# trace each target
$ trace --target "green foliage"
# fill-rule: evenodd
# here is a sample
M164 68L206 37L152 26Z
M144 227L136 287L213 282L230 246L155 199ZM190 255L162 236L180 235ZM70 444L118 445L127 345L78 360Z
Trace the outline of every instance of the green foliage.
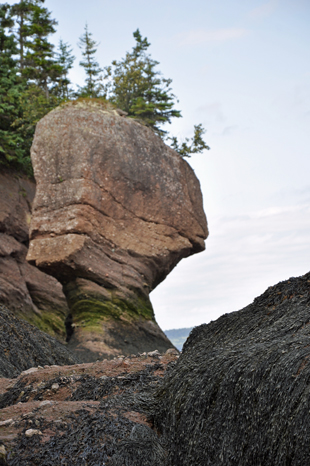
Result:
M27 87L19 96L19 107L22 115L14 121L13 126L17 134L22 138L25 155L25 162L27 166L31 167L30 150L36 125L38 121L46 115L51 110L59 105L60 101L57 97L51 95L47 98L44 90L34 84Z
M24 64L22 74L29 82L33 82L43 89L47 98L49 98L50 85L53 85L61 76L63 71L62 67L54 58L54 47L48 40L48 36L56 32L54 27L58 22L52 18L50 13L47 9L32 3L31 7L30 24L28 28L27 52L24 58Z
M24 160L24 156L23 141L20 135L13 129L12 125L16 118L20 115L20 111L18 103L20 94L23 88L21 81L17 74L16 62L13 57L17 52L17 44L14 35L6 31L14 25L10 9L9 4L2 4L0 7L0 164L5 165L13 165L17 167L23 166Z
M60 66L62 70L61 75L58 81L58 85L54 88L53 93L59 95L63 99L69 99L69 97L73 96L73 90L69 87L71 83L68 77L68 72L73 66L75 58L72 54L72 50L69 44L64 42L60 39L57 56L57 61Z
M95 54L97 50L98 43L92 39L92 33L90 33L88 29L88 25L86 23L84 30L84 34L80 37L78 45L82 51L83 59L79 64L84 68L86 75L85 85L83 87L79 87L78 96L83 97L99 97L102 89L101 82L100 74L103 70L99 66L95 59Z
M172 93L170 88L171 80L163 78L161 73L155 69L159 63L151 58L147 53L147 50L150 45L146 38L142 38L138 28L133 35L136 41L136 43L131 52L127 52L125 58L120 61L113 61L111 67L106 68L106 77L110 80L106 88L109 99L121 109L128 113L129 117L133 117L138 119L161 135L165 133L159 125L170 122L173 117L180 118L181 114L179 110L174 109L174 101L175 97Z
M162 126L173 118L181 117L180 111L175 109L175 97L171 89L171 80L163 78L157 68L159 63L151 58L147 51L150 45L147 39L142 37L138 28L133 34L136 42L132 50L120 61L113 61L111 66L105 68L105 77L102 76L102 70L95 58L98 44L92 37L87 25L79 42L83 57L80 63L86 74L85 84L77 92L73 91L68 75L75 59L69 44L60 41L57 53L49 40L49 36L55 33L56 20L51 18L51 14L43 5L46 0L20 0L11 6L7 3L0 4L0 165L13 166L31 175L32 171L30 156L30 149L37 122L52 109L74 97L89 98L101 105L115 106L125 111L131 117L150 127L165 140L171 141L171 145L184 158L209 148L203 140L204 130L201 125L195 126L193 140L186 139L181 145L175 137L168 137Z
M189 138L185 138L185 142L179 143L176 137L168 137L167 139L172 141L171 146L174 150L180 154L182 158L187 157L191 157L191 154L204 152L202 150L210 150L210 148L205 142L202 137L206 130L202 127L202 123L194 126L194 135L191 140Z
M35 129L36 123L46 114L61 103L65 97L64 85L68 91L68 79L63 82L70 67L70 57L64 53L69 51L66 43L61 57L55 56L54 47L48 40L48 36L54 33L57 22L51 18L50 12L41 6L45 0L23 0L11 6L4 4L0 5L0 163L13 166L31 175L32 171L30 156L30 149ZM16 30L15 36L11 31Z

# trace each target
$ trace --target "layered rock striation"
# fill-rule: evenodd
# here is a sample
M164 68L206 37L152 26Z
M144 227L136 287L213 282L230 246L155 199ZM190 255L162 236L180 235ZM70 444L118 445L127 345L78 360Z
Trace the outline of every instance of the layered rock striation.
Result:
M0 303L9 307L14 314L34 324L42 330L64 340L65 334L64 321L69 311L65 297L63 293L61 284L54 278L43 273L35 267L29 264L26 260L29 238L29 228L31 217L31 208L35 192L35 183L10 171L3 171L0 175Z
M30 235L30 244L27 260L41 270L56 277L63 285L75 329L69 344L86 357L109 355L157 349L164 352L171 344L156 323L149 294L167 275L181 259L204 249L204 240L208 234L199 182L189 165L148 128L131 119L120 116L117 110L97 101L83 100L56 108L38 123L32 148L32 159L37 186Z

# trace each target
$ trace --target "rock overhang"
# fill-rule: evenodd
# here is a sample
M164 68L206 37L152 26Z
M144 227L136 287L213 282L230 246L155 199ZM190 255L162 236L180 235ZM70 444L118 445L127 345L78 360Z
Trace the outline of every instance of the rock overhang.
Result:
M137 305L143 300L147 309L147 319L155 320L148 295L167 275L181 259L204 249L204 240L208 234L199 182L190 166L174 151L170 148L150 129L129 118L125 118L109 105L84 100L75 104L68 104L52 111L38 123L32 148L32 158L37 187L31 226L28 260L42 270L53 275L63 283L65 291L77 287L76 296L82 296L85 285L90 293L87 298L92 299L91 287L80 283L80 279L93 283L112 293L114 299L121 299L122 303ZM99 302L107 303L107 293L103 292Z

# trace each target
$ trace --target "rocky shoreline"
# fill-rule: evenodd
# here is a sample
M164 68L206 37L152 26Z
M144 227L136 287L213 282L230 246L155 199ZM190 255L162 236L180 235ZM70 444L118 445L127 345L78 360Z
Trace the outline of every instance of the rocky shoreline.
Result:
M137 443L142 435L144 445L146 440L150 441L149 445L160 444L159 436L152 430L152 425L144 405L150 394L160 383L165 373L171 370L178 358L177 351L173 349L162 355L157 351L147 354L135 355L85 364L77 364L69 366L55 366L35 367L23 372L15 379L0 379L0 441L6 453L6 460L1 464L24 466L31 464L38 465L86 465L119 464L119 455L124 456L123 447L126 439ZM154 462L153 453L144 449L139 458L139 453L135 452L136 464L153 465L162 463Z
M13 466L37 465L42 466L60 465L117 466L131 465L140 466L249 466L303 466L310 463L310 402L309 391L310 367L310 273L303 276L287 280L269 288L244 309L220 317L217 321L194 328L186 342L180 357L174 348L161 355L158 351L90 363L65 366L48 365L29 369L14 379L0 379L0 453L4 450L2 464Z

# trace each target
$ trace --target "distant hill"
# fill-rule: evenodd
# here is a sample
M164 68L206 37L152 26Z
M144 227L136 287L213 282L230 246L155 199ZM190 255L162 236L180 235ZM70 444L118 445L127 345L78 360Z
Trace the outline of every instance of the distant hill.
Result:
M176 347L178 349L181 351L184 344L189 334L193 328L194 327L192 327L188 328L174 329L164 331L165 334Z

